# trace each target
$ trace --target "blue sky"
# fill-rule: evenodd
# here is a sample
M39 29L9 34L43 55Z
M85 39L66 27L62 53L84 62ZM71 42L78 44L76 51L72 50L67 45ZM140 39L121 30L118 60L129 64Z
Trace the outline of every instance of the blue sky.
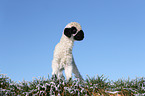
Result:
M60 1L50 0L2 0L0 2L0 72L9 76L12 80L17 81L21 81L24 79L28 81L31 81L33 77L43 76L47 78L48 74L51 76L52 69L51 68L51 62L53 58L53 51L55 46L59 41L61 37L64 27L70 22L75 21L80 23L85 34L85 39L82 41L76 41L74 45L73 52L74 58L80 72L85 79L87 74L91 77L104 74L108 79L113 80L117 80L120 78L128 79L128 75L131 79L135 79L137 77L145 77L145 12L145 0L94 0L90 1L80 0L62 0Z

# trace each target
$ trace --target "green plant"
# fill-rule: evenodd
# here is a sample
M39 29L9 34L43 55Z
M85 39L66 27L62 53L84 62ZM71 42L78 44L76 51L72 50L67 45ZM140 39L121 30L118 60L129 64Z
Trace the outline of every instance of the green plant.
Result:
M11 80L10 78L3 74L0 74L0 96L6 95L7 96L19 95L23 96L27 95L30 96L35 95L37 96L42 95L51 96L49 95L64 96L87 96L98 96L103 95L108 96L112 94L119 94L127 96L140 95L145 95L145 79L144 77L131 80L128 77L128 80L127 80L120 79L116 81L112 81L108 80L104 75L99 76L98 74L96 77L90 78L88 75L86 79L87 80L81 81L78 79L77 78L73 80L71 79L68 81L67 81L63 79L56 79L58 78L56 76L52 76L52 77L50 80L48 76L48 79L47 79L43 77L33 79L33 81L29 81L29 82L24 80L21 82L17 83Z

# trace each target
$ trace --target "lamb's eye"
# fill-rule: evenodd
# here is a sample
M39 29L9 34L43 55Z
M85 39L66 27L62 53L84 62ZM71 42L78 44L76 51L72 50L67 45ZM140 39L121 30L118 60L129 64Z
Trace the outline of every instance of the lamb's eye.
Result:
M77 29L74 27L71 28L71 33L74 34L77 32Z

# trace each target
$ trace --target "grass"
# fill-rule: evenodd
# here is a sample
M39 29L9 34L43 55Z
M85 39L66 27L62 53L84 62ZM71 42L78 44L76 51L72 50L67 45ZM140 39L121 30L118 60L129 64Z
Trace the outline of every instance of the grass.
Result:
M28 81L30 82L23 80L23 81L18 83L11 80L10 78L3 74L0 74L0 96L17 96L15 95L24 96L65 96L106 96L116 96L118 93L118 96L141 96L145 95L145 79L144 77L140 78L137 78L133 80L130 80L128 77L128 80L124 80L120 79L116 81L111 81L104 77L104 75L91 78L88 76L86 80L82 81L81 81L78 79L73 79L75 80L69 79L71 80L67 81L61 79L59 80L54 76L51 78L48 77L47 79L43 77L38 78L38 79L36 78L32 81Z

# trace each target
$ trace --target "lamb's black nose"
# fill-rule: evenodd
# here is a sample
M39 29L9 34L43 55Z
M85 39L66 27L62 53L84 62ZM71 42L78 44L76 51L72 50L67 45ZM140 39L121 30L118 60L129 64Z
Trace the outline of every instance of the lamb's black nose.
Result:
M80 41L84 39L84 33L81 29L74 37L75 40Z

